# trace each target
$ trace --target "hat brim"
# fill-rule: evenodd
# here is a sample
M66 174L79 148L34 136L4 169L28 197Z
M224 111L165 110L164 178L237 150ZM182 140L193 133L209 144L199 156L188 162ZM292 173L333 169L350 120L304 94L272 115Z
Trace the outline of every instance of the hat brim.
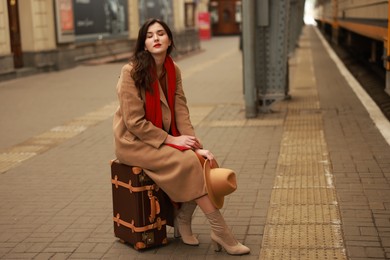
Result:
M211 184L211 176L210 178L211 170L210 162L207 158L207 160L205 160L203 169L204 173L204 176L206 187L207 192L210 199L212 203L217 209L221 209L223 206L224 202L224 198L223 196L219 197L215 196ZM218 168L218 163L217 166Z

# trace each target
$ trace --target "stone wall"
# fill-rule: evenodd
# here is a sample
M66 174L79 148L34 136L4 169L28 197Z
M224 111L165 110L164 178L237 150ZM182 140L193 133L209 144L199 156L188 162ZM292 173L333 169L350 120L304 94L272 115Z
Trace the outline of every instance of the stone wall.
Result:
M128 59L131 55L135 44L135 40L123 39L108 39L94 42L76 43L68 45L59 46L54 50L31 52L27 51L23 53L23 58L25 66L29 69L19 71L13 70L6 73L0 73L0 81L15 78L29 74L52 71L56 71L71 68L84 64L98 64ZM198 31L194 29L190 29L175 33L174 31L174 37L176 48L171 55L176 57L200 50L200 40L198 36ZM12 56L5 57L0 57L0 66L12 67Z

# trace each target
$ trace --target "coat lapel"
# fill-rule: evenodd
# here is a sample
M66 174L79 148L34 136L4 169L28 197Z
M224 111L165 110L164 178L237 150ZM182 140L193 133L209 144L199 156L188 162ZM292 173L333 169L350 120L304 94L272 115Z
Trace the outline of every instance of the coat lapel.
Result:
M160 82L159 85L160 97L162 112L163 122L163 128L167 131L169 131L171 123L171 115L170 110L167 99L165 96L164 91L163 92Z
M169 107L167 99L165 96L164 91L163 91L160 83L158 83L159 87L160 95L160 99L163 104L168 107Z

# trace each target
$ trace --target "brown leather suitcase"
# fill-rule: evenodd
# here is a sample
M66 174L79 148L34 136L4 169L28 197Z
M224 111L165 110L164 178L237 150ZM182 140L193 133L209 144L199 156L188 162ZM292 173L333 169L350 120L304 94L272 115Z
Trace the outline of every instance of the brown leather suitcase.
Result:
M167 244L168 242L166 228L167 223L173 227L173 207L171 202L167 195L147 176L141 168L129 166L121 163L117 160L112 160L111 165L113 204L113 210L114 232L115 236L119 238L121 242L132 244L136 250Z

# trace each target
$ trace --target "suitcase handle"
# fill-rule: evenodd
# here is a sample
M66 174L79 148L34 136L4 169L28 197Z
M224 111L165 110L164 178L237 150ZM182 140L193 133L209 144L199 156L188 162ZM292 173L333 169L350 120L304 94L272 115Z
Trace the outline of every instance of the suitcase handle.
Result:
M151 212L150 217L149 215L149 220L152 224L154 222L156 215L160 213L160 205L157 197L153 195L153 191L149 190L151 191L148 191L148 195L150 200Z

